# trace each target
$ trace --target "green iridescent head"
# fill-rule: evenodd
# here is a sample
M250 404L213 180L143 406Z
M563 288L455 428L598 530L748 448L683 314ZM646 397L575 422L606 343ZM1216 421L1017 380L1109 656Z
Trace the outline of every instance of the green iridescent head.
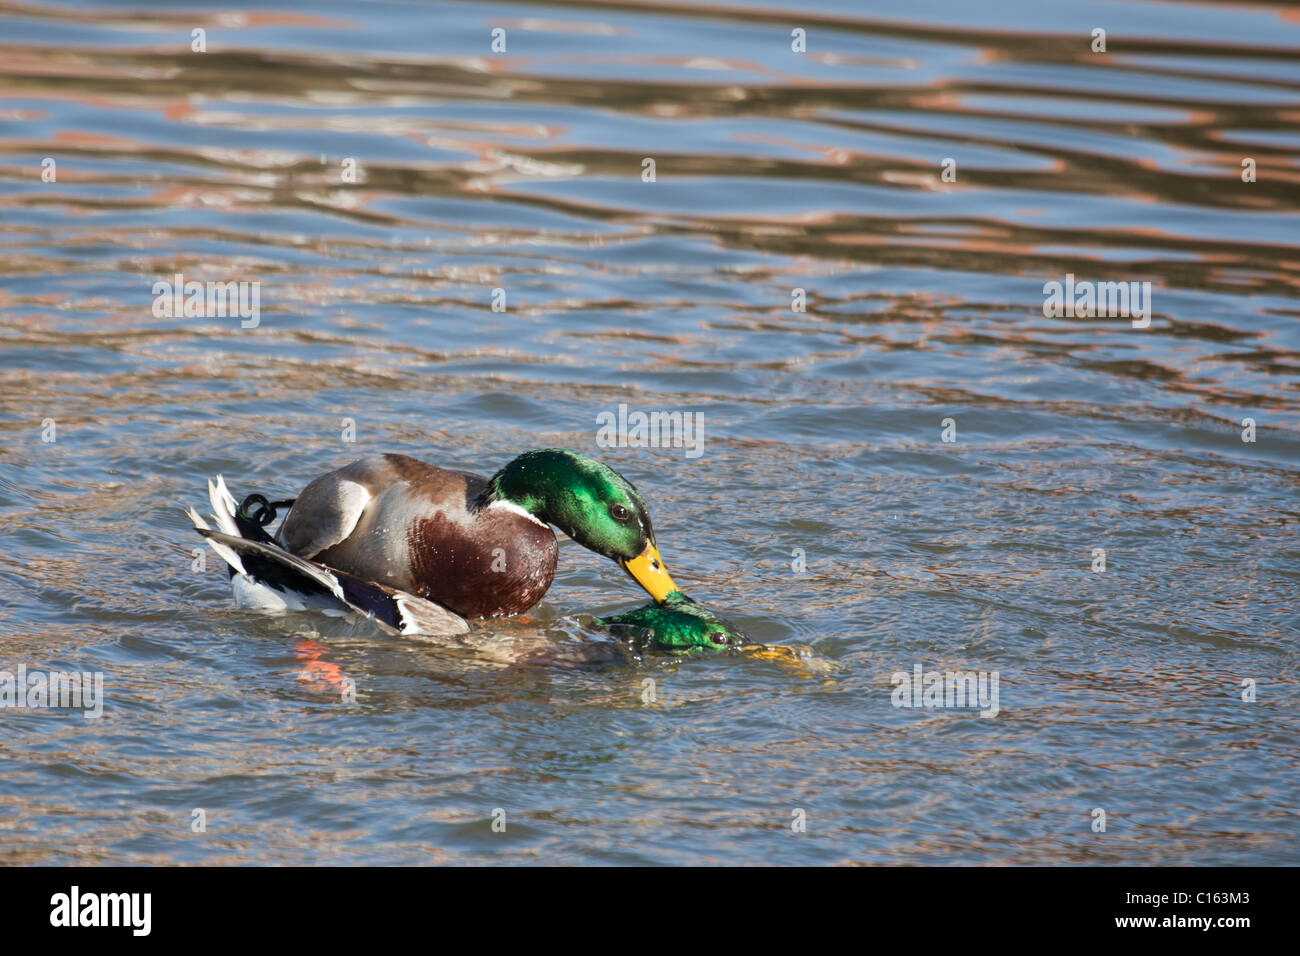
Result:
M679 591L674 591L661 602L616 615L597 619L597 624L608 628L616 635L630 638L635 642L644 646L667 650L722 649L742 646L751 643L741 630Z
M677 590L660 559L648 510L634 486L614 469L590 457L565 449L542 449L521 454L493 476L483 496L484 501L502 500L520 507L542 521L555 525L578 543L619 563L657 602Z

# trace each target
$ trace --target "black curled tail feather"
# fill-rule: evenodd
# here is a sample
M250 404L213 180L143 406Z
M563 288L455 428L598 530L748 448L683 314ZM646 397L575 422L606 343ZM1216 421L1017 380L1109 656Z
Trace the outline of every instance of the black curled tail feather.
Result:
M235 511L234 518L236 526L244 538L263 543L273 543L275 539L264 529L276 519L278 513L277 509L283 507L291 507L297 499L287 499L271 502L261 494L254 493L247 495Z

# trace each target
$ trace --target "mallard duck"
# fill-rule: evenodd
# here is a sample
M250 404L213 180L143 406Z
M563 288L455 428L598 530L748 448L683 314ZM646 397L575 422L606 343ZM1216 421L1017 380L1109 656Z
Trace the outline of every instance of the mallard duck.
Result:
M237 601L245 606L297 609L310 606L362 610L400 633L458 633L468 629L464 619L523 613L537 603L552 583L559 553L552 524L583 546L615 561L658 603L679 591L660 559L648 510L634 486L615 470L594 459L565 449L544 449L521 454L487 479L469 472L440 468L403 455L387 454L361 459L311 481L296 498L274 504L291 508L273 537L263 529L275 518L275 508L260 495L249 495L239 507L220 477L208 487L217 528L210 528L192 508L188 513L196 527L229 566Z
M739 647L752 644L743 632L704 606L678 591L673 591L662 601L616 615L595 619L598 625L610 629L613 634L627 637L640 646L671 650L720 649Z

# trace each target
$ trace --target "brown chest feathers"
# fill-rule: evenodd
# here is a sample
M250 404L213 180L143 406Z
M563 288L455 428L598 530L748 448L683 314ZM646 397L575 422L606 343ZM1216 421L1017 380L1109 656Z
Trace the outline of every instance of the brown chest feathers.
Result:
M486 617L525 612L539 601L552 583L557 565L558 548L553 531L523 516L503 510L484 509L469 523L457 522L440 513L413 521L407 530L413 592L466 617Z

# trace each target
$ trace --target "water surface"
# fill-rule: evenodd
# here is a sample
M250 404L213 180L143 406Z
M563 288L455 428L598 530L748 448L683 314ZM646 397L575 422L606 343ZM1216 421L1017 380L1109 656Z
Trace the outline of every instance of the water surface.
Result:
M1220 863L1298 863L1297 522L1300 518L1300 17L1290 5L1129 2L607 4L278 2L272 5L0 1L0 665L104 672L105 716L0 710L0 861L11 863ZM406 642L311 617L268 618L235 609L215 560L194 568L197 540L182 513L219 471L238 492L292 495L318 473L384 450L489 474L522 450L556 444L601 455L642 489L676 580L765 643L807 650L809 658L631 656L577 620L638 605L641 595L613 564L565 541L555 586L529 620L481 625L471 649ZM915 666L999 672L999 715L892 707L890 675ZM261 283L260 325L229 317L155 317L152 284L175 275ZM1066 278L1152 283L1150 328L1119 318L1045 318L1043 286ZM597 447L597 416L619 406L702 414L704 449Z

